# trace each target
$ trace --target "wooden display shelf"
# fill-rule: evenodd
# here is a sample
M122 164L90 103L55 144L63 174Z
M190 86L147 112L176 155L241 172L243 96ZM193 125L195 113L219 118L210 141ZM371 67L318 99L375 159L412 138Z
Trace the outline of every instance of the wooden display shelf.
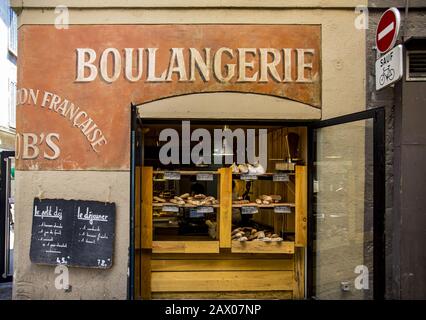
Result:
M175 204L175 203L166 202L164 203L152 203L152 206L155 207L172 206L176 206L182 208L191 208L204 207L208 207L219 208L220 206L220 204L208 205L192 205L188 204L182 205Z
M284 206L290 207L294 207L296 206L295 203L275 203L267 205L263 204L258 204L254 202L255 203L237 204L232 204L232 208L251 207L265 208L269 208L282 207L280 206L286 207Z
M294 254L294 242L286 241L280 241L282 242L274 241L267 242L263 241L244 241L232 240L231 249L231 253L265 253L288 254Z
M232 252L249 253L295 253L295 247L305 247L307 240L307 170L306 166L296 166L296 172L288 175L295 175L295 199L294 203L273 203L269 205L259 205L255 203L241 204L232 204L232 181L233 175L230 168L222 168L217 171L177 171L183 174L212 173L220 175L219 186L220 204L211 205L208 207L213 207L218 214L218 237L219 241L187 241L177 242L169 241L153 244L152 230L153 226L152 215L153 210L157 208L161 208L167 205L188 208L202 207L188 204L182 205L178 205L170 202L164 203L153 203L153 177L154 173L160 173L165 171L153 171L153 167L143 167L142 170L142 200L141 204L142 210L140 225L142 234L140 246L144 249L152 249L157 252L178 253L188 253L192 252L209 253L218 252L218 248L231 249ZM259 241L242 243L235 241L231 241L232 215L232 208L242 208L246 206L254 206L260 209L272 209L280 206L294 208L294 228L295 238L294 242L263 242ZM266 173L262 176L272 177L275 173ZM196 244L199 243L200 247Z
M259 178L274 178L272 177L276 174L286 174L289 176L295 176L295 172L294 171L292 172L276 172L270 173L272 172L262 174L258 174L240 173L232 173L232 176L240 178L241 175L251 175L256 176Z
M152 253L219 253L219 241L152 241Z
M217 175L219 174L218 171L205 171L199 170L201 171L180 170L156 170L158 171L153 171L153 174L163 174L166 172L176 172L181 174L182 175L189 175L206 174L210 174Z
M294 170L293 172L283 172L280 171L276 172L267 172L263 174L255 174L253 175L262 176L272 176L276 174L282 174L295 175L295 174ZM231 173L234 175L249 174L247 173Z

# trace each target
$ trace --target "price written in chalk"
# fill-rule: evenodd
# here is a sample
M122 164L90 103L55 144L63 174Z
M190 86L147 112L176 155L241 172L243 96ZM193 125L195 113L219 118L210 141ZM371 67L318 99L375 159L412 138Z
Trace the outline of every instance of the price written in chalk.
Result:
M278 206L274 208L274 212L277 213L291 213L291 208L287 206Z
M169 180L179 180L181 179L181 175L180 172L169 171L165 171L167 172L164 172L164 179Z
M256 206L244 206L242 207L241 208L241 214L253 214L258 213L258 207Z
M258 176L253 174L241 174L240 176L241 180L258 180Z
M189 217L192 218L204 218L205 216L205 214L201 212L197 212L199 211L195 208L191 208L189 213Z
M273 181L276 182L288 182L289 180L289 175L285 173L278 173L273 175Z
M214 208L210 206L200 206L198 207L197 208L197 213L212 213L214 212Z
M179 207L176 205L166 205L162 207L162 211L165 212L179 212Z
M30 251L30 258L32 262L37 264L77 266L82 267L106 269L112 266L113 249L114 245L115 204L95 201L83 200L45 199L34 198L33 217Z
M196 180L199 181L213 181L213 174L209 173L198 173L196 176Z

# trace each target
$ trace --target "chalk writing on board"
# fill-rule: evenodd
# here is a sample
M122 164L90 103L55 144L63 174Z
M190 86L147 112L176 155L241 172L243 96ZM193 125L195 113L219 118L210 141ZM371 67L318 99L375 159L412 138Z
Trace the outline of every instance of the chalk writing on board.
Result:
M43 264L63 264L71 266L102 268L108 268L112 266L115 214L115 204L92 201L53 199L46 199L42 200L35 198L33 209L33 220L30 256L32 262Z
M59 209L56 205L55 209L52 210L52 206L47 206L45 210L38 210L40 209L36 206L35 205L34 212L34 216L37 217L41 217L41 219L46 218L55 218L61 220L62 220L62 209Z
M84 220L89 221L90 224L93 225L93 221L97 221L108 222L108 220L107 215L97 214L93 214L86 206L86 210L83 212L82 213L81 208L79 205L77 208L77 218L80 220Z

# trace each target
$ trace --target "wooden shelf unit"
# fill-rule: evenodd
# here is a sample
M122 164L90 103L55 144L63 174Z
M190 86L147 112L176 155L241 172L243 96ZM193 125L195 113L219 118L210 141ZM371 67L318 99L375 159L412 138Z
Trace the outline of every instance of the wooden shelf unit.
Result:
M292 207L292 208L296 207L296 204L294 203L274 203L266 205L267 204L248 203L246 204L233 204L232 206L233 208L250 207L267 208L286 207Z
M275 241L271 241L267 242L263 241L244 241L232 240L232 253L257 253L290 254L294 254L294 242L286 241L280 241L282 242Z
M303 166L296 166L296 171L288 173L291 182L272 182L273 173L267 173L254 182L252 186L260 188L255 195L259 195L264 185L273 185L262 194L281 194L287 205L291 206L291 213L281 214L267 208L259 215L269 216L273 219L290 219L294 229L287 232L294 237L294 241L271 242L255 241L240 242L231 240L232 222L232 178L238 183L239 175L233 175L229 167L214 172L204 171L180 171L181 175L194 175L198 173L213 173L218 184L218 198L220 202L216 208L218 223L218 239L210 240L191 237L180 242L173 238L161 238L167 241L153 241L153 212L155 204L153 204L153 177L161 177L162 170L156 171L149 167L136 167L136 191L135 244L136 248L135 267L136 298L143 299L248 299L303 299L305 295L304 287L305 281L305 251L307 231L307 168ZM281 157L286 154L284 137L287 132L297 132L301 138L301 158L307 160L307 129L294 127L277 129L268 133L268 159ZM287 190L282 194L282 183L287 183L291 196ZM274 168L274 161L268 160L268 168Z
M191 208L204 207L208 207L219 208L220 206L219 204L209 205L199 205L201 206L187 204L181 205L174 203L168 202L164 202L166 203L152 203L153 207L159 207L170 206L174 206L182 208Z
M189 253L193 254L198 253L215 253L215 254L219 253L219 241L153 241L152 253Z
M282 171L278 171L276 172L267 172L263 174L253 174L256 175L258 177L265 177L272 178L274 175L279 174L286 174L289 176L295 176L295 172L291 171L291 172ZM233 177L241 177L241 175L251 175L247 173L232 173Z
M156 170L158 171L153 171L153 174L163 174L166 172L171 172L171 171L180 173L182 175L189 175L206 174L210 174L217 175L220 173L217 171L207 171L199 170L201 171L185 170Z
M197 241L153 241L153 207L174 206L185 208L195 208L195 205L178 205L174 203L153 203L153 175L165 171L154 171L152 167L142 167L142 206L141 229L142 233L141 244L141 249L151 249L155 253L219 253L221 249L231 249L231 252L240 253L281 253L290 254L294 253L294 247L305 247L307 242L307 180L306 166L296 166L295 175L295 203L275 203L267 205L253 203L243 204L232 204L232 180L235 174L232 174L231 168L221 168L217 172L209 171L178 171L182 174L212 173L220 176L219 184L220 202L221 203L209 206L218 210L218 241L199 241L197 246ZM285 206L294 209L295 231L295 242L286 241L280 242L246 241L247 242L231 241L232 221L232 209L245 207L255 206L261 209L272 209L276 207ZM267 173L266 176L273 176L273 173Z

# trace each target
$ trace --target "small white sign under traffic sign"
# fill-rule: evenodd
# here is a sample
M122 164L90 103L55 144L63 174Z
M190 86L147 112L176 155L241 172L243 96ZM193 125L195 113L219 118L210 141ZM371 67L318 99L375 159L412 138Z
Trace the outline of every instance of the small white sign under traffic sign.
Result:
M377 60L375 65L376 77L376 90L382 89L396 82L402 78L403 74L403 50L402 45L398 45L390 51L382 56Z

